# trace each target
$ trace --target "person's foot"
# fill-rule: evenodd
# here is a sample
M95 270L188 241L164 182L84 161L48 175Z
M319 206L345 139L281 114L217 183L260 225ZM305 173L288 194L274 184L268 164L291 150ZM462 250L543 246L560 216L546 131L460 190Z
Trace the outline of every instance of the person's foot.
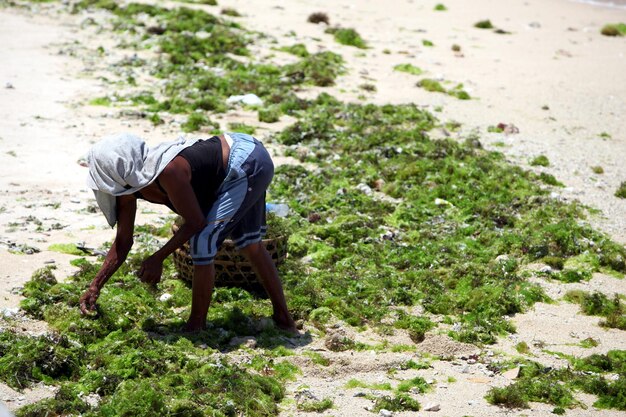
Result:
M291 334L295 336L301 335L297 328L295 322L290 315L286 316L287 317L274 314L272 318L278 328Z
M197 333L201 331L206 330L206 323L194 321L190 319L187 322L183 327L182 331L185 333Z

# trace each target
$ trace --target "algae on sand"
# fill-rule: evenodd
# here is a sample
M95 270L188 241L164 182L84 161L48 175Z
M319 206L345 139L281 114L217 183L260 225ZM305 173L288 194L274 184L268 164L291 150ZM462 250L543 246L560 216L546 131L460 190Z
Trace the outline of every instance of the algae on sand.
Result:
M592 406L603 409L611 408L621 410L626 410L626 398L624 394L626 386L626 351L621 351L610 351L606 354L595 354L582 358L567 357L572 367L556 369L531 361L523 361L519 363L520 369L520 374L515 383L503 388L492 388L486 397L490 403L511 408L528 408L529 401L547 403L563 408L572 408L581 405L574 395L578 391L596 395L598 399ZM616 374L618 378L608 377L610 373Z
M346 104L324 93L312 100L301 99L291 91L299 85L333 85L343 68L342 56L328 52L311 54L286 67L253 62L247 49L252 37L237 24L226 22L200 10L170 9L132 3L124 6L112 1L81 1L82 7L99 6L112 11L117 28L155 43L164 53L152 69L166 81L158 100L143 94L133 102L151 110L192 115L226 110L225 96L253 91L271 105L260 117L275 120L287 112L297 121L274 137L292 154L309 149L303 159L317 167L310 171L298 165L277 168L269 199L288 203L293 214L286 219L291 256L280 270L291 309L296 317L316 323L321 329L334 318L359 327L372 327L391 332L405 329L416 343L436 324L429 316L442 315L453 338L478 344L494 343L499 336L515 330L508 318L547 298L539 286L520 275L520 265L544 259L567 260L587 253L590 267L566 269L565 279L582 277L601 269L624 273L624 249L585 223L583 207L552 200L544 183L559 184L554 176L538 175L508 164L502 154L484 150L476 137L467 141L433 140L427 133L440 122L417 105ZM78 311L78 298L100 266L81 260L79 274L59 284L43 272L25 286L23 308L30 316L43 319L68 339L55 347L49 339L19 339L3 333L3 350L17 345L33 355L22 357L31 364L60 363L56 370L26 365L12 352L0 366L0 378L19 387L41 380L61 386L56 397L22 408L21 416L55 409L58 414L107 415L193 415L201 412L221 414L276 415L278 402L284 395L284 383L297 372L291 364L274 361L281 340L276 329L256 330L255 321L271 315L271 305L239 289L217 288L209 315L210 328L194 338L177 333L190 302L190 289L173 277L172 264L166 264L164 279L157 291L138 283L133 271L141 261L140 252L132 256L102 292L97 317L82 317ZM577 379L608 406L621 407L619 394L623 380ZM252 352L250 363L232 363L225 353L233 336L256 335L260 348ZM420 405L404 392L378 400L376 408L415 410ZM529 372L509 397L524 402L544 383ZM622 372L613 354L583 364ZM574 405L565 389L540 397L565 407ZM96 409L77 399L80 392L102 397ZM153 17L164 31L148 31L138 15ZM402 385L422 390L422 380L413 380ZM415 306L424 308L424 315L408 314ZM166 301L158 301L162 291L173 295ZM137 242L151 230L138 230ZM201 32L213 33L209 40L196 35ZM421 364L407 363L406 368L420 368ZM558 373L550 381L562 381Z

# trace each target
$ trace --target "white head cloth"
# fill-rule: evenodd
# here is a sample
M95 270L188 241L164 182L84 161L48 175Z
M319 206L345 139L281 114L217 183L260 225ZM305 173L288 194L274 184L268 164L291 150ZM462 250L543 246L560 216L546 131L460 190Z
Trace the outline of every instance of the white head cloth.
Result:
M171 161L184 149L198 141L181 138L170 142L165 142L151 148L147 146L144 140L132 134L123 133L106 137L92 147L88 154L89 174L87 180L87 184L94 192L98 204L111 227L117 223L116 196L131 194L151 184Z

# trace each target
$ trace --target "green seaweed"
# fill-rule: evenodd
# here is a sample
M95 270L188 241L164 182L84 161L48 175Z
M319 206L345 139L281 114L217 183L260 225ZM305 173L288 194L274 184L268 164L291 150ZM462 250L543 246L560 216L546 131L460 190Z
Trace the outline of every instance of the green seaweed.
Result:
M308 412L316 412L320 413L326 410L333 408L334 404L330 398L326 398L321 400L308 400L298 403L297 408L299 411Z
M447 92L445 88L441 85L441 83L435 80L431 79L421 79L423 80L419 81L418 86L426 90L425 91L446 93Z
M66 380L78 374L83 354L80 344L67 337L53 334L37 337L31 337L20 335L4 330L0 335L0 379L13 388L20 389L30 386L31 383L41 381L50 384L54 382Z
M437 92L447 94L451 96L455 97L461 100L467 100L471 99L470 95L465 91L463 89L463 84L458 84L454 87L450 89L446 89L439 81L432 79L425 78L421 80L416 85L430 92Z
M376 398L373 409L373 411L377 413L383 409L390 411L420 411L420 405L418 401L414 399L409 395L405 393L395 395L394 397L384 396Z
M399 383L396 389L399 392L408 392L410 391L414 393L418 392L423 393L429 392L431 389L430 385L423 378L418 376L411 379L403 381Z
M494 27L490 20L481 20L474 24L474 27L481 29L493 29Z
M580 391L598 396L598 400L594 403L594 407L601 408L612 408L620 410L626 410L626 397L624 393L626 369L626 351L614 351L603 354L594 354L584 358L565 357L571 362L571 367L556 369L543 366L535 362L529 361L518 363L520 367L520 373L515 383L503 388L492 388L485 397L490 403L510 408L527 408L530 401L548 403L564 409L582 406L574 397L575 392ZM605 373L616 373L619 377L615 380L610 380L605 377Z
M623 181L618 188L615 193L615 196L619 198L626 198L626 181Z
M395 66L394 65L394 70L397 71L404 72L415 75L420 75L424 72L420 68L413 65L409 63L402 63L404 64L399 64Z
M136 96L125 99L155 115L164 112L179 114L188 114L191 120L183 125L184 131L194 131L209 123L193 113L199 111L222 112L227 111L226 99L233 95L253 93L273 105L272 117L260 117L265 121L277 121L276 115L291 111L292 95L291 90L294 86L303 84L322 86L333 85L337 77L344 72L343 61L340 56L328 51L304 56L298 62L280 67L272 64L246 62L232 57L249 57L248 45L253 37L237 24L219 18L202 10L185 8L166 8L152 5L132 3L123 6L115 2L99 0L83 0L73 5L74 11L90 8L102 8L110 11L115 17L113 24L116 29L135 36L143 43L159 51L159 56L147 61L153 75L166 80L158 95L161 99L155 100L156 94L148 94L149 100L138 100ZM137 17L144 13L157 20L157 26L146 27L144 22ZM158 116L152 122L159 123L163 120ZM299 47L299 54L304 55L304 51ZM201 35L209 33L208 37Z
M220 13L223 15L225 15L231 17L239 17L243 16L235 9L226 7L228 8L223 8Z
M367 49L367 44L355 29L351 28L327 28L325 32L333 35L335 40L339 43L344 45L351 46L361 49Z
M530 165L533 166L541 166L546 167L550 166L550 163L548 158L544 155L540 155L530 160Z
M300 43L289 46L281 47L280 50L302 58L307 58L310 54L307 49L305 45L301 43Z
M61 253L80 256L85 254L85 252L78 249L76 245L74 244L63 244L58 243L54 244L51 244L48 248L48 250Z
M251 135L253 135L256 131L256 127L248 125L244 123L240 123L234 122L236 123L230 123L228 124L228 128L230 131L244 133Z
M275 415L278 403L284 394L283 382L293 377L298 368L286 362L274 363L270 356L257 355L249 369L228 363L226 358L211 358L197 345L198 341L222 348L229 346L230 338L238 334L251 334L250 315L270 314L269 305L262 306L243 290L218 288L214 296L215 305L210 316L214 327L196 336L183 336L174 330L183 323L177 307L190 305L190 289L180 281L166 278L162 283L162 291L173 295L167 302L160 301L152 289L139 282L133 273L141 257L141 252L131 257L101 293L97 317L81 316L77 307L78 297L99 267L83 260L79 264L79 272L62 284L55 281L51 267L39 270L25 286L23 308L29 315L45 319L61 336L54 334L39 337L21 336L4 331L0 333L0 379L19 389L38 381L63 385L56 397L22 408L18 415L42 415L43 410L59 410L58 414L83 413L89 415L179 415L197 410L203 414L228 415L232 413L259 416ZM77 398L77 392L97 393L103 400L93 409ZM261 341L273 331L269 329L258 335ZM272 376L259 375L256 369L268 371ZM166 265L165 274L172 275L170 266Z
M88 7L110 10L114 29L132 39L129 45L161 51L157 58L139 62L164 81L159 91L144 90L120 98L119 103L139 106L158 118L169 113L187 115L191 130L211 125L209 115L229 109L225 101L232 94L255 93L265 101L258 118L269 123L288 113L296 122L271 138L287 147L285 152L315 166L310 170L300 166L278 166L267 198L289 204L291 214L284 220L282 233L289 236L289 256L279 269L293 315L320 328L335 320L387 334L400 327L417 343L436 325L430 315L444 315L454 339L479 344L495 343L499 336L515 330L508 318L547 298L539 285L530 283L520 267L539 260L558 267L551 277L567 280L587 279L598 270L624 274L626 250L586 224L584 207L551 199L544 183L560 184L552 175L538 175L509 164L501 153L484 150L477 136L435 140L428 133L442 123L418 105L383 105L344 103L323 92L315 99L299 99L292 90L304 85L331 86L345 70L342 56L329 52L311 54L285 66L256 62L247 48L256 36L235 23L222 20L202 10L100 0L83 0L71 6L76 12ZM259 330L255 324L271 315L271 304L239 288L216 288L209 316L209 328L195 336L179 333L192 296L188 286L176 278L171 261L166 262L162 282L157 289L141 284L134 274L162 231L137 228L137 249L102 291L96 315L85 317L78 312L78 299L101 265L77 259L78 273L59 284L50 269L40 271L24 286L22 309L31 317L45 320L56 333L36 338L1 332L0 379L19 388L40 381L60 386L57 396L20 409L21 415L42 415L47 409L62 415L275 415L285 392L284 384L300 371L285 358L290 352L275 328ZM582 390L598 395L598 406L624 409L623 357L620 352L573 361L573 370L553 370L525 361L520 381L492 394L495 403L524 405L529 401L545 401L563 409L577 405L571 392ZM257 338L258 348L245 351L252 359L236 364L227 359L233 337L252 335ZM374 409L419 410L419 404L408 394L377 398ZM461 85L448 88L433 79L430 87L459 98L470 98ZM428 388L420 379L399 382L397 391ZM99 394L101 402L92 408L77 395ZM389 349L385 344L371 346L351 342L346 349ZM398 369L425 369L429 364L406 361ZM584 372L619 373L618 381ZM310 360L325 367L326 361L313 355ZM395 69L412 73L416 67L408 66ZM159 296L167 292L173 297L161 302ZM156 24L146 28L145 15ZM420 315L406 313L419 306ZM17 347L29 354L20 359Z
M626 24L622 23L618 23L616 24L608 24L604 26L601 30L601 34L606 36L615 37L622 36L626 36Z
M567 292L564 298L567 301L579 304L583 313L589 315L604 317L607 319L600 324L603 326L611 328L617 328L622 330L626 330L626 306L617 293L611 299L602 293L598 292L589 293L579 290L573 290Z
M394 389L391 384L387 382L373 383L369 384L359 380L352 378L345 384L345 388L349 389L358 388L365 388L375 390L381 390L390 391Z
M189 114L186 121L181 125L181 129L186 132L194 132L199 130L204 127L208 126L218 129L219 125L210 121L206 115L199 112Z

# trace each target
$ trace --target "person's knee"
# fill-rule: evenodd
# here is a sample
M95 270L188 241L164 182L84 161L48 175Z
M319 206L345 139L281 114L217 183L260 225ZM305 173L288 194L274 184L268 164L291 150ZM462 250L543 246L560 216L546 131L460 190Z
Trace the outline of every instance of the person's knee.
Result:
M246 247L240 248L240 250L246 257L250 258L250 257L254 258L260 254L263 248L261 242L257 242L244 246Z

